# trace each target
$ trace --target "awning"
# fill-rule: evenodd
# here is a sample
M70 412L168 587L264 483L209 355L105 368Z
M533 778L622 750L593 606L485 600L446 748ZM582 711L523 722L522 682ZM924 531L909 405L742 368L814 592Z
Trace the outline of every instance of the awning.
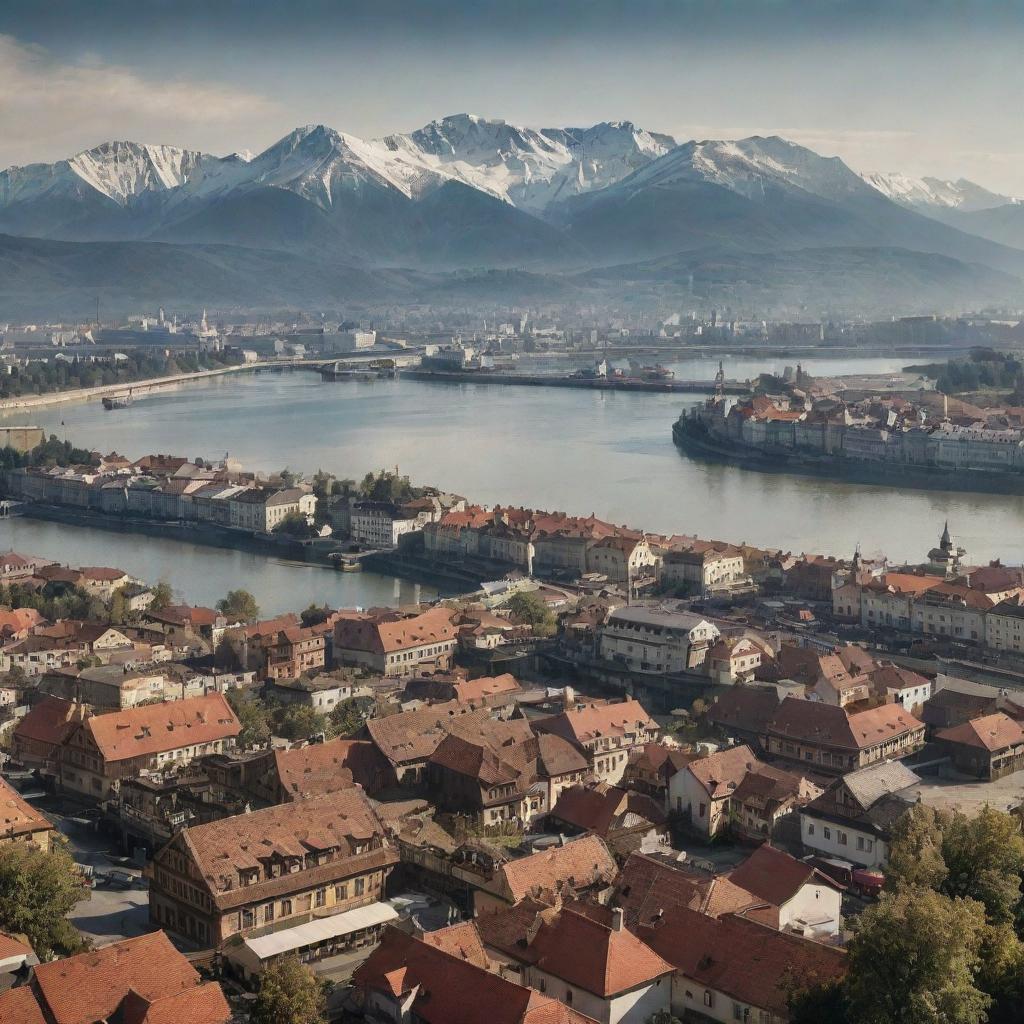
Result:
M308 946L315 946L328 940L398 919L399 915L394 908L385 903L377 902L369 905L322 918L263 936L245 939L244 944L261 961Z

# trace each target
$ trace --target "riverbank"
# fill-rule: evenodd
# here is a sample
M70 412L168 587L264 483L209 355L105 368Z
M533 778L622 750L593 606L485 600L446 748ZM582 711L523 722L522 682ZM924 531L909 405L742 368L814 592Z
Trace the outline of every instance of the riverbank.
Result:
M707 394L715 391L715 382L711 380L646 380L635 378L580 377L567 375L506 373L483 370L453 371L416 369L401 371L401 377L408 380L437 383L471 383L476 384L563 388L612 392L681 393ZM745 382L726 381L723 386L723 393L746 396L752 392Z
M837 480L846 483L887 486L923 490L1024 496L1024 474L992 472L980 470L951 470L933 466L877 462L840 456L815 455L810 453L770 452L729 442L712 436L694 419L685 416L672 424L672 438L677 447L690 456L710 462L725 464L765 473L792 474Z

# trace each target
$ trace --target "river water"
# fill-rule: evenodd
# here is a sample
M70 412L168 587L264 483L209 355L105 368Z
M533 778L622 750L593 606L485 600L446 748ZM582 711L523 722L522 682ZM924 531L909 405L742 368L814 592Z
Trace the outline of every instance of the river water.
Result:
M698 396L395 381L322 383L316 373L299 372L213 379L137 400L130 409L106 413L98 402L60 406L32 413L34 422L81 445L131 456L158 451L217 459L227 452L251 469L314 471L319 468L358 479L369 469L398 468L418 482L435 484L483 503L510 503L587 514L660 532L685 533L801 551L850 555L858 543L865 554L884 552L894 559L921 560L935 543L946 519L972 561L1024 562L1024 498L857 485L784 474L768 474L693 461L673 446L670 427L684 406L703 400ZM168 577L194 600L207 602L232 585L248 585L268 610L302 607L311 600L366 605L392 598L391 582L368 574L347 576L307 567L299 569L257 556L119 536L93 530L21 522L0 525L0 544L82 563L111 562L130 568L129 557L146 561L146 578ZM910 359L804 359L809 373L892 373ZM726 357L726 377L745 378L766 370L780 372L793 358ZM669 364L681 379L713 378L718 357ZM551 366L538 359L524 370ZM5 422L27 422L24 412Z

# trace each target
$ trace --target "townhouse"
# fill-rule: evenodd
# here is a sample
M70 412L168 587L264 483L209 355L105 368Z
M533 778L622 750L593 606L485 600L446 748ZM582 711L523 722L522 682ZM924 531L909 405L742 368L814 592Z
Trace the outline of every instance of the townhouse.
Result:
M362 792L352 788L184 829L154 855L150 871L150 918L152 923L203 947L218 947L234 936L292 926L382 901L387 879L399 859L381 821Z
M96 800L106 800L116 791L121 780L136 778L144 771L162 770L174 765L186 764L198 757L231 749L240 730L240 724L222 694L215 693L174 702L153 704L76 720L63 738L58 753L58 781L61 787Z
M801 841L805 850L827 857L837 857L867 869L883 868L887 864L892 827L914 803L913 788L921 779L907 766L897 761L887 761L848 773L836 781L821 795L800 810Z
M631 698L617 703L591 703L567 708L559 714L536 720L533 725L537 732L559 736L570 743L587 758L592 774L601 781L617 784L622 778L631 755L659 737L659 728L640 703Z
M0 846L8 843L21 842L32 844L45 852L50 850L51 842L55 829L51 822L28 803L6 780L0 779Z
M603 660L633 672L658 674L677 673L698 669L703 665L709 648L721 636L717 627L698 614L663 606L634 606L619 607L610 613L599 631L599 654Z
M742 579L744 575L744 562L741 550L726 545L716 546L708 542L696 542L687 549L666 552L662 557L659 578L663 588L683 588L689 593L704 597L714 588L724 583L729 583Z
M1019 723L1000 710L992 714L970 720L959 725L937 731L934 736L935 743L948 754L957 769L987 781L995 780L1024 768L1024 730Z
M278 630L276 634L264 640L263 645L265 656L264 677L271 682L296 679L303 674L311 674L323 669L326 664L327 632L333 629L331 625L306 627L288 626Z
M458 645L458 628L455 610L438 606L416 614L406 615L390 610L370 613L340 612L334 624L334 658L338 664L361 666L383 675L404 677L421 673L426 670L446 671L451 668L453 654Z

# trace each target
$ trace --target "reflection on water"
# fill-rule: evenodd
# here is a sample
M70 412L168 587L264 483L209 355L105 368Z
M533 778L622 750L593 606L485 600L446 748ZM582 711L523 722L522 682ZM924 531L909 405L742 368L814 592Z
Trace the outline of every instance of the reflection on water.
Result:
M1024 561L1024 498L872 487L706 464L686 458L671 442L671 425L683 406L700 397L397 381L322 383L315 374L303 371L204 381L137 401L131 409L107 413L96 402L41 410L33 419L81 444L133 455L172 451L190 456L220 457L227 451L251 468L313 471L320 468L359 479L369 469L398 467L418 482L430 482L487 503L501 502L562 509L669 533L688 533L805 551L849 554L859 542L865 554L883 550L893 558L922 559L948 519L972 560ZM908 359L803 359L811 373L892 372ZM726 366L728 376L747 377L763 369L779 370L796 359L737 357ZM713 377L718 359L710 358L670 364L680 377ZM334 587L365 586L331 578ZM293 571L310 579L323 570Z

